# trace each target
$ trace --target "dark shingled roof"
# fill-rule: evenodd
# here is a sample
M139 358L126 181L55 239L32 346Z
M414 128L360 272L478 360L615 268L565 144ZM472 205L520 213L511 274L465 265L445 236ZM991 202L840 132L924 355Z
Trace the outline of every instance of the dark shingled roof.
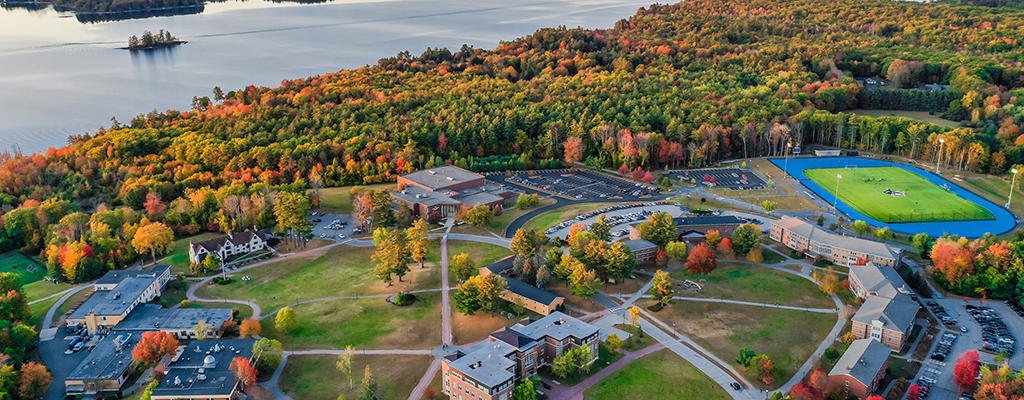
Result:
M157 277L162 275L165 271L170 269L172 265L158 265L149 269L136 268L132 268L121 270L113 270L106 273L105 275L94 282L95 285L101 285L116 284L127 278L146 277Z
M738 225L744 222L735 216L689 216L687 217L681 217L673 218L673 221L677 226L711 225L730 224L736 224Z
M533 342L534 340L516 332L505 329L507 330L498 331L491 334L491 337L506 343L516 348L522 348Z
M508 290L523 297L545 305L551 305L559 296L547 291L528 284L517 279L509 277L505 277L508 284Z
M496 274L502 274L512 269L515 256L513 255L504 258L482 267L488 269L491 273Z
M215 252L223 246L228 241L230 241L236 245L244 244L250 242L255 235L265 241L267 237L268 231L264 230L255 231L247 230L246 231L228 236L225 236L194 243L192 243L192 247L197 249L201 247L206 249L211 252Z

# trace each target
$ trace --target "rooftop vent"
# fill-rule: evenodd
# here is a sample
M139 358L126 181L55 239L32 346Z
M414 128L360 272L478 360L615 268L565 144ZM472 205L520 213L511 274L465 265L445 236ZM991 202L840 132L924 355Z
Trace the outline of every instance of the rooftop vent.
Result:
M173 384L176 385L181 385L181 382L180 377L178 377L176 376Z
M437 172L433 171L428 170L427 172L432 175L435 175L436 173Z
M195 378L199 381L204 381L208 378L203 374L201 373Z
M451 177L450 177L445 178L449 181L453 181L455 180Z

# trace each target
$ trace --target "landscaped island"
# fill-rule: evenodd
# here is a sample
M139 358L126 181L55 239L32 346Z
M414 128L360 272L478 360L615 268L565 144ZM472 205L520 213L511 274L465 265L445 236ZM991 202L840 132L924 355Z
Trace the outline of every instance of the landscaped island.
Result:
M175 37L168 31L161 29L156 35L148 30L144 32L141 38L134 35L129 38L128 45L125 49L132 50L150 50L165 47L169 47L178 45L188 43Z

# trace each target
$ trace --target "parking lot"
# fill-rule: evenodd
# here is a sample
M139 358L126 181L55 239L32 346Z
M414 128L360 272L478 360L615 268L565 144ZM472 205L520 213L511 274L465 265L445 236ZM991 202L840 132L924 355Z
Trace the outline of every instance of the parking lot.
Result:
M1000 301L988 301L983 304L976 300L965 302L961 299L925 299L925 306L941 321L945 322L930 352L913 383L929 388L928 395L922 398L935 399L959 399L962 393L952 379L956 358L969 350L979 351L981 363L994 364L995 352L1001 350L1010 355L1008 362L1012 369L1021 369L1024 365L1024 357L1017 350L1015 341L1024 331L1024 319L1010 307Z
M325 214L317 212L309 218L313 225L312 232L313 239L333 239L337 241L346 239L353 234L355 227L352 222L352 217L349 215ZM338 236L345 235L344 239Z
M675 217L680 215L686 210L679 205L659 202L658 204L652 203L643 203L611 206L608 208L581 215L576 218L561 222L557 225L547 230L548 238L560 237L564 239L568 236L571 225L575 223L584 223L588 225L596 221L600 215L607 215L610 223L614 224L611 230L613 238L628 238L628 232L630 224L646 221L649 216L661 212L666 212Z
M682 180L692 182L695 180L697 184L707 188L724 188L736 190L746 190L765 189L767 183L750 170L743 168L707 168L703 169L673 171L664 175L675 180Z
M566 169L557 170L513 171L511 175L504 173L493 173L486 176L490 180L529 192L540 190L573 199L582 200L598 200L602 199L627 201L659 199L666 198L661 193L661 189L653 185L637 183L589 171L579 170L573 173Z

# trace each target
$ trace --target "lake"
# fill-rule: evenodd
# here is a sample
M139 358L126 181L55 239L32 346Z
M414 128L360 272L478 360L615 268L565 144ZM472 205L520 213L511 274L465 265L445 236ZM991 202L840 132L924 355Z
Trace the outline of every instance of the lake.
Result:
M639 7L651 4L652 0L457 1L453 0L341 1L319 4L276 3L250 0L207 4L201 14L82 24L71 14L52 10L0 9L0 151L8 151L17 145L25 154L65 145L68 135L95 131L99 126L109 126L112 116L125 124L138 114L154 110L189 109L193 96L212 96L212 88L219 85L225 92L250 86L278 86L281 81L364 66L406 50L417 56L428 47L447 47L455 51L465 43L484 49L531 33L540 28L564 25L569 27L610 28L618 20L633 15ZM121 51L130 36L165 29L189 44L148 52Z

